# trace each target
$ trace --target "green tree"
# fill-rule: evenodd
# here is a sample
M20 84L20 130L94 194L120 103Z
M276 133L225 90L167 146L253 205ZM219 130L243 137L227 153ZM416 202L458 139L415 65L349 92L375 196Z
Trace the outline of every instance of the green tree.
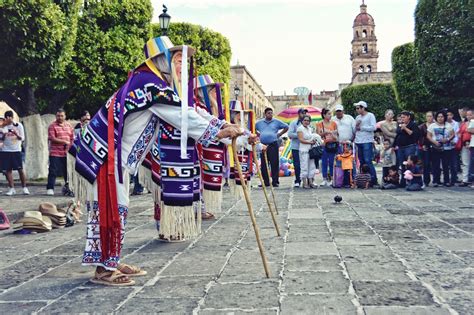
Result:
M199 74L209 74L215 81L228 84L230 81L230 70L231 48L228 39L221 34L201 26L188 23L171 23L168 32L168 36L174 45L179 45L184 44L189 45L196 49L196 54L195 54L197 70ZM162 35L159 24L152 24L153 34L156 37Z
M70 1L67 13L61 10L60 6L48 0L31 0L25 1L5 0L0 3L0 56L0 71L2 75L0 81L0 88L16 95L22 99L21 108L15 108L21 115L40 112L37 106L36 90L40 87L51 83L64 77L66 67L71 59L72 48L75 40L76 17L80 4L79 0Z
M126 81L128 72L136 67L145 59L143 51L144 44L151 36L150 22L152 15L152 7L150 1L136 0L111 0L107 1L90 1L87 8L79 19L75 54L68 70L70 74L68 82L68 88L70 95L67 104L68 111L76 116L83 110L90 110L94 112L105 102L122 83Z
M418 67L416 60L414 45L413 43L409 43L396 47L392 52L392 69L394 89L397 101L400 107L411 111L420 111L424 112L430 110L434 110L433 106L433 102L420 77Z
M474 23L473 19L474 5L473 0L419 0L415 12L415 44L417 60L421 77L428 91L445 107L460 107L464 105L471 105L474 100L474 60L473 56L474 46Z
M394 91L391 84L382 84L379 83L375 84L367 84L350 86L342 90L341 95L343 105L347 108L348 114L356 115L353 104L359 101L365 101L368 105L368 110L374 114L378 120L383 120L386 109L391 109L396 113L400 111L399 107L396 100Z

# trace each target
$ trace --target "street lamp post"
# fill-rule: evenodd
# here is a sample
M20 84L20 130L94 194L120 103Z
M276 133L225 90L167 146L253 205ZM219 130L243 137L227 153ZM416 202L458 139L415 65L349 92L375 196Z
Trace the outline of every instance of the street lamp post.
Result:
M171 17L168 13L167 15L167 8L164 4L163 6L163 13L159 15L160 28L162 31L163 35L167 35L167 32L168 30Z
M234 93L235 99L236 101L240 93L240 89L236 84L234 87Z

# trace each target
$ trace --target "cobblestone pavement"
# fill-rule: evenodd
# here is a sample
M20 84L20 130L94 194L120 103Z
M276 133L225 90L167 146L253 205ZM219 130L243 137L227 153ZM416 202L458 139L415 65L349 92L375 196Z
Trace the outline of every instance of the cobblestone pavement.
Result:
M473 262L474 258L474 195L471 190L458 188L431 188L424 192L365 190L337 190L330 188L307 190L291 188L288 179L276 191L279 213L278 220L283 236L277 237L261 191L254 189L252 195L263 242L271 271L271 277L266 280L245 204L242 200L236 203L226 191L222 213L217 213L217 220L204 222L202 235L195 240L182 243L163 243L158 241L152 216L151 197L147 195L132 198L123 257L124 262L140 265L148 271L148 276L136 278L137 286L125 288L102 287L89 282L93 269L79 266L84 243L85 224L44 234L16 236L7 231L0 233L0 314L21 313L176 313L223 314L227 313L290 314L474 314ZM23 197L6 198L1 196L1 207L14 203ZM342 204L334 204L332 200L336 193L343 197ZM44 196L37 196L37 201L49 199Z

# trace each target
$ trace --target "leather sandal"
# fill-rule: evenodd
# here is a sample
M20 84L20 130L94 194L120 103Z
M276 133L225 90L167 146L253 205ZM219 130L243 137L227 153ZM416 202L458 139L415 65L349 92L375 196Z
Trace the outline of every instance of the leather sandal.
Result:
M202 220L210 220L215 219L215 218L214 214L213 214L209 212L204 212L206 213L202 214L201 215Z
M104 285L109 286L131 286L135 285L135 281L131 279L126 275L117 270L112 271L108 270L101 272L100 273L96 272L95 277L90 280L92 283Z
M138 276L143 276L147 274L147 271L143 270L139 267L137 266L120 263L117 268L120 272L127 276L131 277Z

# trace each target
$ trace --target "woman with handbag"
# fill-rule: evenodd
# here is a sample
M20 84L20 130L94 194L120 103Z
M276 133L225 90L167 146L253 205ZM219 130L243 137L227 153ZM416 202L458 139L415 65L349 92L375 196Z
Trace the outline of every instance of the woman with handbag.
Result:
M300 142L299 147L299 153L301 173L300 173L302 184L303 182L303 188L317 188L317 185L314 184L315 166L314 159L314 155L317 150L315 145L320 145L322 141L319 135L313 133L310 125L311 121L311 117L308 114L303 117L302 123L297 129L298 138ZM312 159L310 156L310 150L312 150Z
M336 122L331 120L331 113L329 109L323 108L321 114L323 120L316 125L317 129L317 133L321 136L324 141L323 151L322 158L322 173L323 179L322 186L329 186L333 175L334 160L336 155L338 151L338 144L337 139L338 135Z
M431 144L431 156L433 172L433 187L437 187L441 185L440 180L441 169L440 168L440 162L442 166L444 182L442 183L447 187L453 186L450 180L450 171L453 172L450 168L450 162L454 153L454 146L452 141L455 136L453 126L446 122L447 118L447 113L444 111L438 111L435 115L435 122L428 127L427 133L427 137Z

